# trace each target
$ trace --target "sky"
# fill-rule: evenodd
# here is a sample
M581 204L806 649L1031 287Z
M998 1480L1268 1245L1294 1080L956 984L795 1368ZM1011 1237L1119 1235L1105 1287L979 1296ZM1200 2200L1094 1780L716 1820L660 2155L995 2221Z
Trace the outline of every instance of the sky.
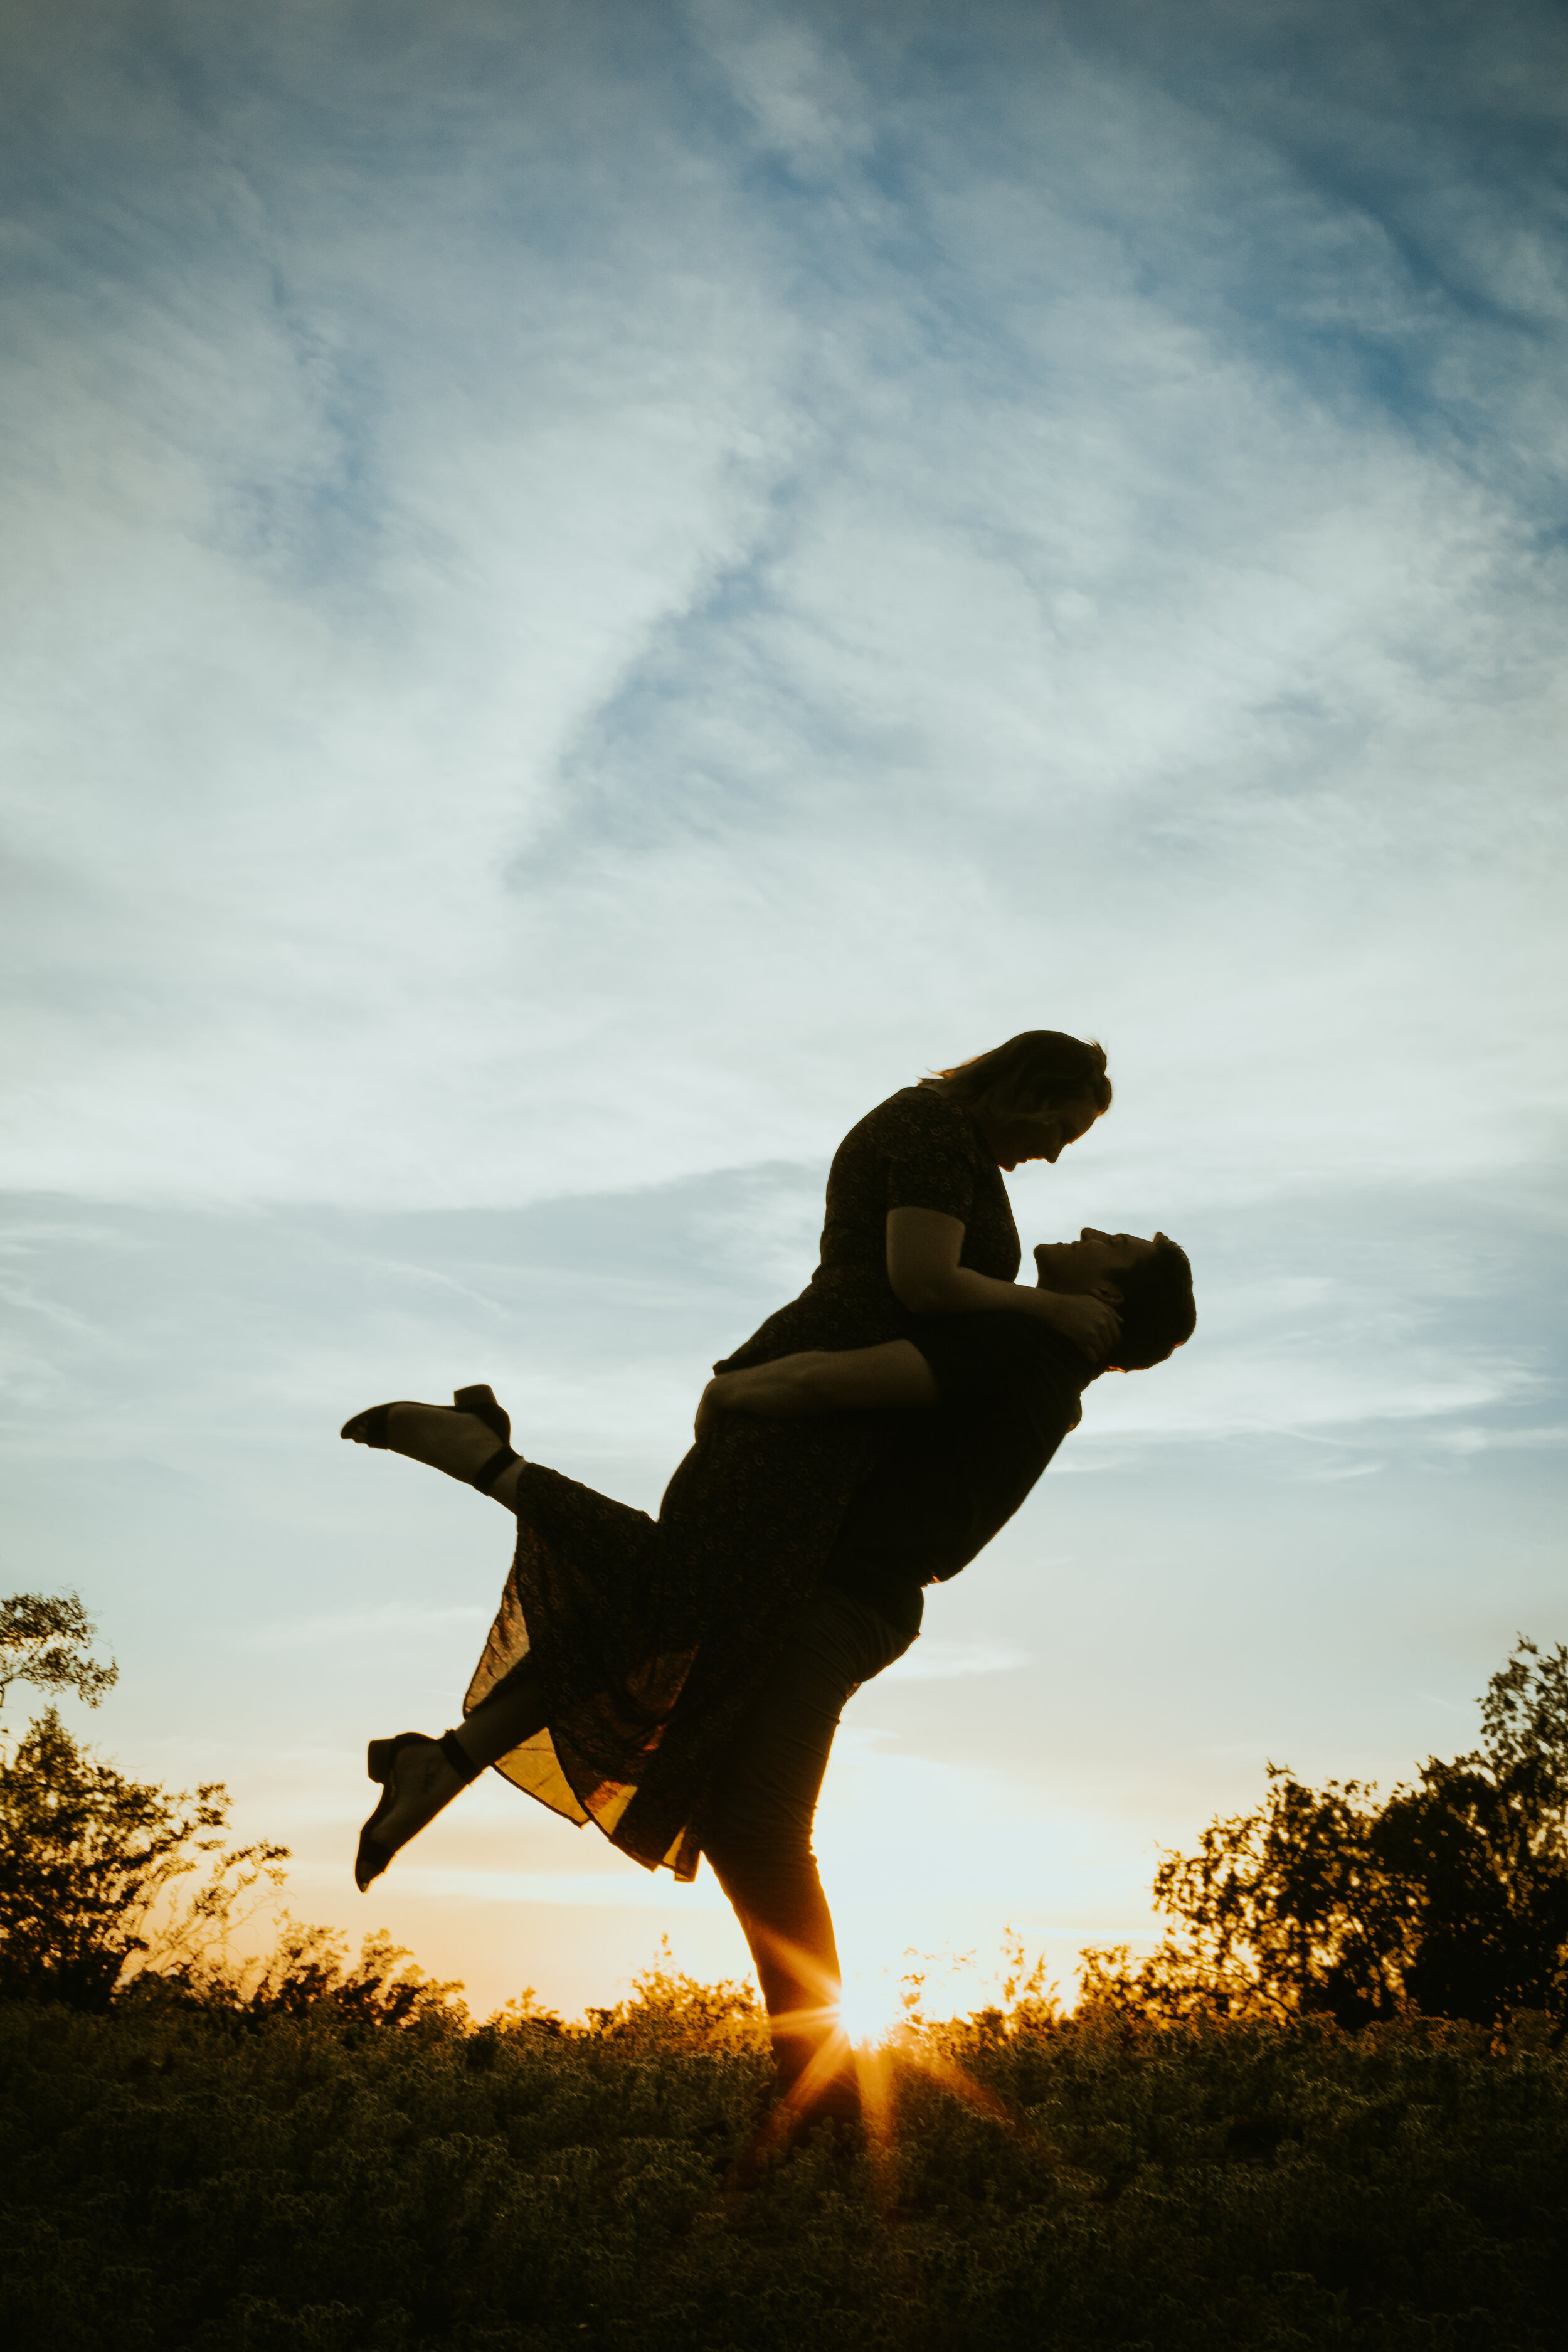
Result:
M615 1999L662 1936L698 1974L742 1974L745 1950L709 1875L679 1889L487 1780L361 1899L349 1878L367 1736L453 1721L509 1558L496 1507L335 1437L361 1405L490 1380L528 1454L655 1509L709 1367L808 1278L833 1147L886 1094L1027 1026L1100 1037L1118 1091L1112 1113L1059 1163L1010 1180L1025 1244L1095 1225L1174 1234L1194 1258L1200 1326L1172 1365L1091 1390L1083 1426L992 1550L931 1602L917 1649L851 1703L818 1839L856 1982L890 1982L910 1951L988 1967L1009 1921L1068 1982L1080 1945L1150 1941L1157 1854L1258 1800L1265 1764L1391 1781L1474 1740L1477 1697L1519 1633L1563 1641L1563 624L1568 612L1568 26L1555 5L1399 0L567 0L12 2L0 32L6 1122L0 1150L8 1589L80 1591L122 1679L83 1731L139 1776L228 1783L240 1828L289 1843L296 1916L395 1934L484 2010L528 1983L566 2011Z

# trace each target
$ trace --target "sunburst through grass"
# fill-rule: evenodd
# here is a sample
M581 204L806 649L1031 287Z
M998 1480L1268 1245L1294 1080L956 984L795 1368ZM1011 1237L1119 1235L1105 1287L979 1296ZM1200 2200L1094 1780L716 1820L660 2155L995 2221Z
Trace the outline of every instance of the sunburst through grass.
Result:
M821 2005L806 2006L772 2020L781 2050L794 2033L814 2045L808 2060L764 2116L731 2177L731 2189L747 2186L814 2121L857 2119L865 2129L876 2203L889 2210L898 2198L893 2154L897 2080L900 2073L921 2073L949 2095L1005 2130L1034 2137L1026 2119L972 2072L953 2047L952 2032L927 2021L922 2008L929 1979L973 1966L973 1955L940 1960L907 1952L901 1977L888 1969L853 1973L840 1990L812 1958L797 1947L779 1945L776 1955L802 1987L820 1994ZM988 2041L1009 2038L1016 2027L1037 2027L1055 2011L1055 1988L1047 1986L1043 1957L1029 1965L1020 1937L1008 1930L998 2002L972 2018Z
M885 1970L872 1974L858 1974L846 1981L838 2005L838 2019L843 2032L854 2049L883 2046L908 2020L909 2007L904 1983Z

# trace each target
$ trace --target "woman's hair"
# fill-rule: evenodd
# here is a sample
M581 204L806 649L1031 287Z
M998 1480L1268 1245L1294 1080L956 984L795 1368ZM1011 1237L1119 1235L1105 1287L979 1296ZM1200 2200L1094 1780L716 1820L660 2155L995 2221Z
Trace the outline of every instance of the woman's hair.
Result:
M1190 1338L1195 1327L1195 1308L1190 1264L1184 1251L1164 1234L1155 1234L1153 1254L1111 1277L1122 1296L1120 1307L1121 1336L1108 1367L1128 1371L1149 1368L1165 1360Z
M919 1081L965 1108L981 1108L999 1117L1043 1118L1070 1103L1084 1101L1100 1114L1109 1108L1113 1095L1102 1047L1052 1030L1022 1033L999 1046L948 1069L936 1071Z

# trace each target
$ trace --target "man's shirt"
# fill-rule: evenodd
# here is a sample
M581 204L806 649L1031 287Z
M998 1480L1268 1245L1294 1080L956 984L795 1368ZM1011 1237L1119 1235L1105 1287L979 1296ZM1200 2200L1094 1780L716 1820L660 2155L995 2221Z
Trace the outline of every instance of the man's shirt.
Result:
M1081 1391L1097 1374L1079 1351L1061 1336L1026 1314L1005 1311L922 1318L912 1338L931 1366L940 1394L934 1409L888 1413L881 1459L849 1504L824 1580L874 1607L896 1624L919 1626L923 1585L950 1579L970 1563L1023 1503L1064 1438L1081 1419Z

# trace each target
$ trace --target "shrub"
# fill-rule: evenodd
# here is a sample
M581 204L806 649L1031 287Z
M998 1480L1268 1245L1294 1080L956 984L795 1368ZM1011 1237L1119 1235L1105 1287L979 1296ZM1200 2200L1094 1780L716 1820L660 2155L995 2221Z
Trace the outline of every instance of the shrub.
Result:
M1408 2020L1348 2035L1328 2021L1161 2024L1105 2012L1032 2022L1016 2013L910 2030L884 2063L885 2125L867 2142L827 2126L742 2196L725 2186L752 2129L767 2072L761 2057L718 2048L669 2049L527 2022L463 2033L435 2017L387 2032L349 2024L331 2005L251 2017L135 2000L98 2014L0 2002L0 2326L13 2343L68 2352L1556 2352L1566 2271L1560 2217L1568 2189L1568 2063L1531 2034Z
M242 2015L250 2020L323 2014L342 2026L397 2030L417 2025L463 2032L470 2022L458 1981L431 1979L383 1929L363 1937L358 1962L348 1963L346 1939L333 1928L295 1921L286 1910L280 1914L279 1938L268 1955L237 1963L223 1944L170 1967L143 1969L128 1990L140 1998Z
M632 1997L612 2009L590 2008L585 2011L585 2030L595 2038L647 2052L767 2053L769 2045L766 2025L756 1992L751 1986L729 1980L708 1986L674 1969L668 1937L664 1936L651 1968L633 1979Z
M1085 1999L1164 2018L1206 2015L1291 2017L1325 2012L1349 2027L1414 2010L1489 2025L1521 2009L1568 2018L1568 1646L1547 1654L1522 1638L1484 1696L1480 1748L1449 1762L1429 1758L1413 1785L1397 1787L1381 1806L1374 1789L1349 1780L1315 1791L1271 1764L1265 1804L1255 1813L1210 1824L1194 1855L1167 1854L1155 1877L1155 1903L1187 1930L1134 1969L1124 1948L1085 1953Z
M0 1759L0 1994L52 1999L82 2008L105 2008L133 1969L144 1963L177 1969L229 1930L240 1898L259 1884L279 1885L287 1848L264 1843L226 1851L228 1797L221 1784L205 1784L192 1795L132 1780L78 1745L52 1706L27 1730L9 1759ZM170 1901L175 1885L205 1864L207 1877L180 1908Z

